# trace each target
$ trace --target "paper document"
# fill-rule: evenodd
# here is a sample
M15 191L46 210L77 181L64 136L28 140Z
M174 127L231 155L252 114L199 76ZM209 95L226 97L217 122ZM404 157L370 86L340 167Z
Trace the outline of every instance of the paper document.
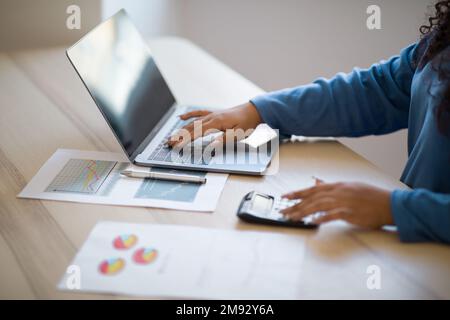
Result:
M109 222L101 222L96 225L78 253L57 287L64 290L145 296L183 298L237 299L294 299L299 297L301 268L304 255L304 238L299 236L262 232L237 231L168 225L136 224ZM78 281L74 281L73 270L77 269L79 274Z
M187 173L206 177L208 181L204 184L200 184L185 182L130 178L123 176L119 173L130 165L125 155L118 153L99 152L59 149L50 158L17 197L27 198L118 205L152 207L186 210L191 211L214 211L227 178L226 174L211 173L152 168L153 171Z
M246 138L240 141L241 143L245 143L253 148L257 148L262 145L270 141L276 137L277 137L277 135L276 131L271 128L271 127L264 123L259 125L258 125L254 131Z

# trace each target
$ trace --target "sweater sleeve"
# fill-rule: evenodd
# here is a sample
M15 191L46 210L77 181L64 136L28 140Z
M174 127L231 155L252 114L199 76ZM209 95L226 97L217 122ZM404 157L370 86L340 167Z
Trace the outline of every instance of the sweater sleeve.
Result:
M388 61L378 63L366 70L354 69L350 74L339 74L330 80L321 78L311 84L261 95L251 100L266 123L284 135L329 136L339 136L356 137L373 134L377 135L389 133L407 127L410 101L412 80L415 71L412 62L417 45L415 44L402 50L401 54L392 58Z
M444 194L436 193L423 189L417 189L412 191L396 190L391 194L391 208L394 220L398 230L401 240L405 242L436 241L437 242L450 243L450 194Z

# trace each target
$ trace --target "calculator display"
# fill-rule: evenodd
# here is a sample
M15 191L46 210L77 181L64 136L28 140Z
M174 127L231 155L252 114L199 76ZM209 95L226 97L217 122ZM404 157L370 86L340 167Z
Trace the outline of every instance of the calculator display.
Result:
M259 195L255 195L253 199L252 207L252 211L259 212L267 212L271 210L273 203L273 199Z

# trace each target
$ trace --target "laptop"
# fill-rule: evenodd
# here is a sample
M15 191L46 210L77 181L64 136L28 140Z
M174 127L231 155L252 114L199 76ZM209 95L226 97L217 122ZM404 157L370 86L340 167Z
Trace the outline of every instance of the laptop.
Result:
M215 134L196 140L182 148L169 148L164 141L188 122L180 120L179 115L200 107L179 105L161 73L151 51L123 9L96 27L70 48L66 50L66 54L127 156L131 163L143 166L202 171L260 175L264 174L275 152L274 141L265 144L263 149L259 148L254 149L242 143L233 143L232 149L226 144L218 150L207 150Z

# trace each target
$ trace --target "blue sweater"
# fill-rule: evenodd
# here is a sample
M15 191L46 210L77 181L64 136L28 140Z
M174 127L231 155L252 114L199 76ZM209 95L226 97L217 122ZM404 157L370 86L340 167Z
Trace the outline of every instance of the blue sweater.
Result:
M311 84L266 94L251 100L265 122L285 135L360 137L366 135L378 135L390 133L408 127L408 148L409 158L401 178L413 190L394 190L391 195L391 210L401 240L406 242L433 241L450 243L450 138L438 131L435 112L446 84L440 81L437 73L429 63L420 70L414 67L413 58L420 45L414 44L402 51L400 55L375 65L366 70L356 69L349 74L338 74L332 80L319 79Z

